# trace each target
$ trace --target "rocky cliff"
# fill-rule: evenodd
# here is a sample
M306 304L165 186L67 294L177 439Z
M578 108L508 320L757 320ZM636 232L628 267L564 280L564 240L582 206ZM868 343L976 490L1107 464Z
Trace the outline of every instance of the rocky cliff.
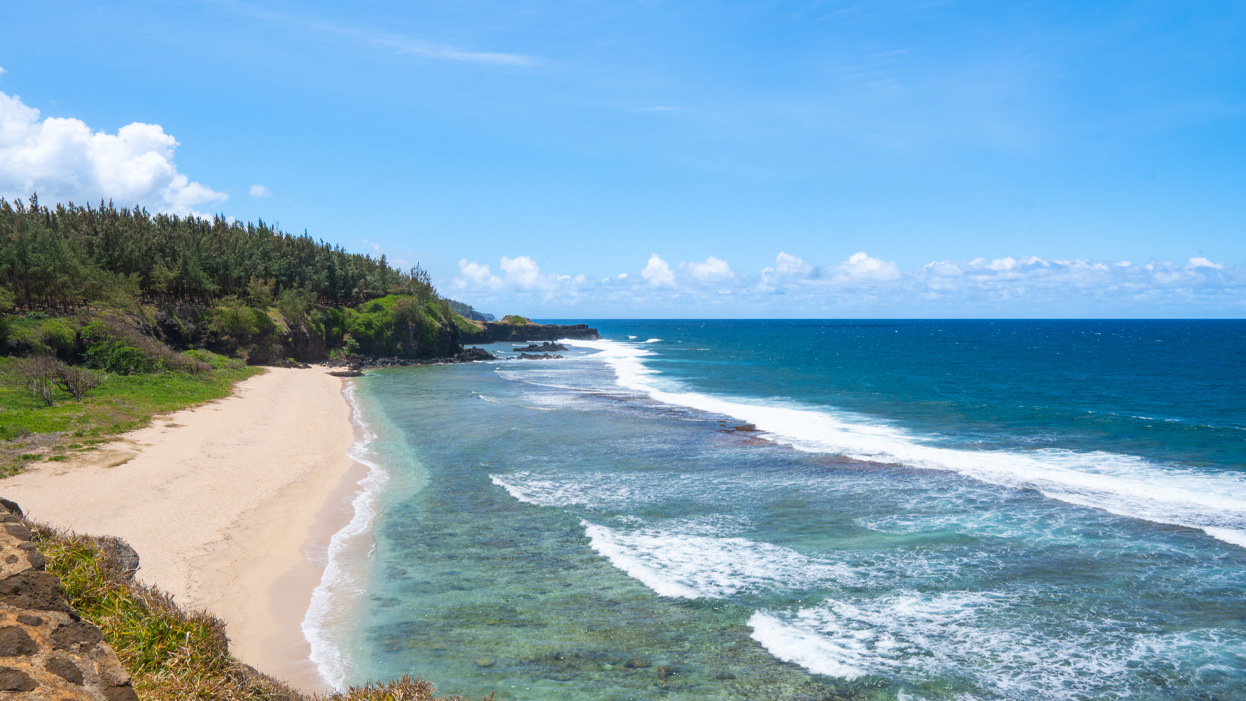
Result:
M23 520L21 510L11 502L0 500L0 667L0 698L40 700L93 701L138 701L129 676L97 627L85 621L70 607L59 579L44 570L45 559L32 542L30 529Z
M483 336L474 336L470 339L475 342L511 342L554 341L562 339L596 340L600 338L598 331L585 324L565 325L545 324L511 324L500 322L483 322Z

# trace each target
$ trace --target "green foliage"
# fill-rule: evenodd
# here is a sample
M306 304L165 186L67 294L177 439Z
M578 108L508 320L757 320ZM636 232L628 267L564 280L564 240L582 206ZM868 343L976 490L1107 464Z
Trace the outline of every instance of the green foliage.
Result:
M272 333L275 329L275 325L271 317L264 311L247 305L237 298L230 296L215 303L211 310L211 329L219 335L236 338L247 338Z
M82 348L82 359L85 366L123 375L154 373L170 370L201 372L208 370L209 366L172 350L163 344L116 319L101 318L90 322L79 331Z
M15 298L13 293L4 286L0 286L0 346L5 345L9 334L10 323L9 314L13 309Z
M243 370L246 366L242 361L222 355L203 349L194 349L185 351L182 354L189 358L206 364L215 370Z
M140 209L120 209L102 203L96 208L70 205L42 207L33 195L29 202L0 200L0 284L9 289L19 309L74 309L85 304L131 307L136 297L149 301L204 301L230 295L247 299L253 306L267 308L288 289L307 295L319 306L353 306L394 291L416 297L423 304L438 298L427 272L418 267L405 272L392 268L385 259L350 253L307 235L296 236L275 230L260 220L257 224L149 213Z
M501 323L518 326L527 325L531 325L532 323L530 319L517 315L506 315L501 319Z
M247 285L246 292L247 300L249 304L262 310L267 308L272 305L275 298L275 289L276 281L272 279L265 279L253 275Z
M461 336L465 341L469 341L474 337L485 333L484 328L479 325L457 313L453 315L454 324L458 327Z

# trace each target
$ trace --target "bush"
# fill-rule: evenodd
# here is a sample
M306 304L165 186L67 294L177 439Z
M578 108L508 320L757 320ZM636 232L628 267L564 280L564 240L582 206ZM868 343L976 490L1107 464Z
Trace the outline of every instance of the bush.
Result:
M235 297L228 297L217 302L211 309L211 330L221 336L244 338L262 335L275 330L275 324L265 311L247 306Z
M35 356L19 360L15 365L16 372L23 386L48 406L52 406L59 368L63 363L49 356Z
M80 333L84 349L83 353L84 365L122 375L160 372L166 370L178 370L190 372L204 372L212 368L208 363L177 353L162 343L120 322L111 320L98 320L85 325Z
M108 379L108 375L86 368L66 365L61 363L57 370L56 385L62 390L71 394L76 400L81 401L86 392L96 388Z

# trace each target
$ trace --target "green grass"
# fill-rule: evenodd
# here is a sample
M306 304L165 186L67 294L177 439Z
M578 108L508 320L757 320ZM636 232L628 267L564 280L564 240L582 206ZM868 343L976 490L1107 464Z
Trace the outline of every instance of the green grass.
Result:
M456 313L453 316L454 323L460 331L461 337L464 341L469 341L476 336L484 334L484 330L481 325L478 325L472 321Z
M111 539L79 536L31 523L36 545L47 559L46 569L61 579L71 606L87 621L98 627L130 675L139 698L155 701L194 699L228 701L436 701L434 685L408 676L383 684L373 684L318 699L309 698L274 679L247 669L230 655L224 623L205 612L187 613L178 608L171 598L156 589L135 582L126 575Z
M260 368L250 368L219 360L220 369L202 373L170 372L130 375L111 375L104 384L88 393L81 403L58 390L54 405L49 407L20 385L13 371L13 359L0 358L0 477L14 474L32 461L31 455L43 455L73 443L94 444L80 439L106 437L147 425L152 417L228 396L234 383L261 372Z

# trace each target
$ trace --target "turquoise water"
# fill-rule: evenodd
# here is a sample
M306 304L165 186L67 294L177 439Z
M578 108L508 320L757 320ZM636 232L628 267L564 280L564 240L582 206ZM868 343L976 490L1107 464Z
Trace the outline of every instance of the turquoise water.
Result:
M565 359L379 370L356 383L360 415L374 435L361 450L389 480L373 489L372 553L339 563L357 579L330 603L351 615L321 638L343 657L321 656L322 668L341 683L418 672L447 692L501 698L1246 699L1246 324L1236 322L611 322L597 323L606 341L574 343Z

